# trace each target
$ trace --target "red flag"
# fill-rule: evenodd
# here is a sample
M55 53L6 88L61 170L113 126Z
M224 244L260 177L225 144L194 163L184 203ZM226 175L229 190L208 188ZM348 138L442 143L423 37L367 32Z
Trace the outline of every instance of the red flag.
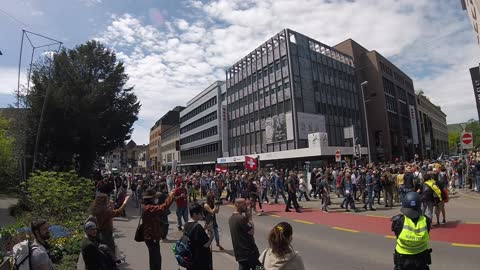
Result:
M222 165L216 164L215 169L216 173L218 174L223 173L227 173L228 169L226 165Z
M255 158L250 157L246 156L245 157L245 169L250 170L256 171L257 169L258 164L258 160Z

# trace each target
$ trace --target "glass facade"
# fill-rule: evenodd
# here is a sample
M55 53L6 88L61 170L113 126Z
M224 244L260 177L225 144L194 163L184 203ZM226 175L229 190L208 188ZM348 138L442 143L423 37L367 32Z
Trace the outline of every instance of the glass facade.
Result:
M329 134L329 145L344 146L343 127L354 125L361 129L359 104L360 92L356 89L353 62L351 58L321 43L286 28L260 46L226 71L226 76L228 119L229 155L234 156L288 150L309 147L304 129L322 122L320 130Z

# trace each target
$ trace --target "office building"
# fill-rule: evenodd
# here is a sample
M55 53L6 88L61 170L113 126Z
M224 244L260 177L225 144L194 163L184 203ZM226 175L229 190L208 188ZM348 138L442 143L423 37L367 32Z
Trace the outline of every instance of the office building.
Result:
M222 157L222 137L224 134L222 131L222 122L226 122L226 114L225 105L221 105L225 95L225 82L221 81L216 81L188 102L186 107L180 114L180 151L181 161L179 165L185 168L213 168L217 158Z
M313 39L289 29L284 29L237 62L226 71L226 79L228 119L228 145L229 159L219 159L220 163L241 161L244 155L258 155L261 160L290 159L300 156L312 158L333 154L332 149L320 151L304 151L302 155L297 155L296 149L307 149L309 145L309 134L316 133L328 134L324 146L347 146L352 144L344 139L344 128L354 125L358 144L363 141L362 131L359 88L355 85L354 65L351 57ZM350 148L344 154L353 154Z
M150 159L148 163L149 170L155 171L159 171L162 166L161 141L161 134L168 129L173 126L179 124L179 118L180 112L185 108L181 106L178 106L168 112L156 122L150 131L149 150L149 155Z
M422 155L422 148L418 133L416 98L412 79L378 52L374 50L368 50L352 39L348 39L335 46L336 49L352 57L354 62L358 86L360 90L363 86L364 92L368 128L372 160L378 161L411 160L415 154ZM361 85L365 81L369 82L361 86Z
M416 93L418 113L419 113L420 137L423 147L423 154L424 158L435 159L442 155L448 155L449 151L448 140L448 129L446 119L446 114L442 111L440 107L434 104L422 92Z
M162 171L171 170L180 160L180 125L178 124L173 126L172 126L161 133L161 144L162 166Z

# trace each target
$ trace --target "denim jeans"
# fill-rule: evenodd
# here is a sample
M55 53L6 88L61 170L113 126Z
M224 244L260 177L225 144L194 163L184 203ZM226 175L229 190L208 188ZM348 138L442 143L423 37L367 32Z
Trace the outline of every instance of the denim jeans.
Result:
M366 203L365 201L365 206L363 207L367 207L367 205L369 209L372 209L373 208L373 204L375 196L375 192L374 189L370 190L367 189L368 195Z
M150 270L161 270L161 264L162 260L160 250L160 244L158 240L154 240L146 239L145 242L147 246L149 254L149 262Z
M462 189L463 185L463 175L459 174L458 175L458 188L461 189Z
M182 226L182 217L185 223L189 222L188 221L188 208L186 207L177 207L176 211L177 219L177 227L181 228Z
M216 223L214 223L212 229L213 227L213 235L217 245L218 246L220 245L219 232L218 228L218 224Z

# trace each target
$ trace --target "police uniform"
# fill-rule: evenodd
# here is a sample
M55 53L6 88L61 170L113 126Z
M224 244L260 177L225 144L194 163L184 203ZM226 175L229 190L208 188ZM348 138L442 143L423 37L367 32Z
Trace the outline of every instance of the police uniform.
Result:
M421 214L420 205L420 196L415 192L410 192L405 195L401 210L403 214L392 217L392 230L395 234L397 238L396 246L394 256L394 262L395 266L394 270L429 270L429 266L431 263L431 250L429 246L429 234L431 223L431 219Z

